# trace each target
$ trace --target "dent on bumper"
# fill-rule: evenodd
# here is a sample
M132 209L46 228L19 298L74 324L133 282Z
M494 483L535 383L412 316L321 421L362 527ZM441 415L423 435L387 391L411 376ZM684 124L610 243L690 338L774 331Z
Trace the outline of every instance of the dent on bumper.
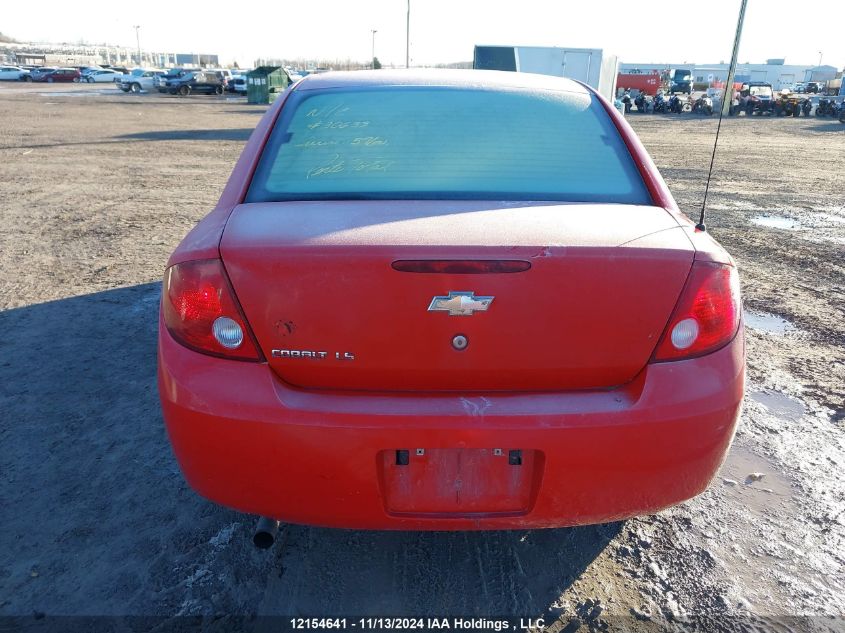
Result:
M657 511L703 492L723 460L734 433L744 388L744 344L741 333L730 345L708 356L686 361L649 365L634 382L616 390L577 393L493 394L384 394L305 391L283 384L266 365L218 359L198 354L176 344L164 330L159 336L159 389L167 429L178 461L189 484L206 498L246 512L270 516L287 522L339 527L385 529L491 529L552 527L604 522ZM531 462L535 472L525 506L512 511L393 513L386 497L385 455L416 449L520 449L538 457Z

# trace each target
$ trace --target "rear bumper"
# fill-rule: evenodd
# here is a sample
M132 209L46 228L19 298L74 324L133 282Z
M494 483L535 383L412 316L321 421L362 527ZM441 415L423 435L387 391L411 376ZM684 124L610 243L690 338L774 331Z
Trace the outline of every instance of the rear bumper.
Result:
M160 326L159 347L159 389L166 426L177 458L189 485L208 499L245 512L269 516L291 523L366 529L493 529L554 527L604 522L657 511L703 492L723 460L734 433L744 388L744 344L742 331L730 345L710 355L693 360L649 365L632 384L612 391L572 393L445 395L340 393L299 390L283 384L267 366L207 357L182 347ZM394 451L407 448L414 467L418 447L436 455L479 455L490 468L532 468L530 476L522 470L519 482L496 479L499 491L476 497L480 504L456 511L455 496L463 481L482 486L485 479L452 470L447 480L414 479L422 470L397 470ZM534 456L521 466L506 465L510 448ZM512 507L506 498L511 484L517 487ZM503 448L505 457L492 458L493 448ZM415 511L415 497L427 500ZM438 499L442 499L444 511L438 511Z

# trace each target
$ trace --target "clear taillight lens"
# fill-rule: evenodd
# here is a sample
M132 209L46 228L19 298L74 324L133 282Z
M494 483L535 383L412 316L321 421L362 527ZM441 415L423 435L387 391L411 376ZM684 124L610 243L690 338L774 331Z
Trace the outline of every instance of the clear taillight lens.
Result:
M736 267L708 262L695 262L670 321L655 351L653 360L658 362L684 359L704 355L717 350L731 341L736 334L739 326L741 307L738 277Z
M217 356L242 360L261 361L262 357L232 290L221 261L216 259L192 261L176 264L166 270L163 286L162 309L166 328L178 342L196 351Z

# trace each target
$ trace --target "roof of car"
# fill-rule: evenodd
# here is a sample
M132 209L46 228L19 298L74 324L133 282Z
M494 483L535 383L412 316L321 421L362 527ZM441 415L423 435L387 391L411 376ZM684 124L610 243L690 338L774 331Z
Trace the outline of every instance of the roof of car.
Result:
M564 91L585 94L589 91L578 82L564 78L527 73L483 70L435 69L403 69L395 70L344 71L309 74L297 84L297 90L315 90L347 87L392 86L428 86L461 87L483 89L511 89Z

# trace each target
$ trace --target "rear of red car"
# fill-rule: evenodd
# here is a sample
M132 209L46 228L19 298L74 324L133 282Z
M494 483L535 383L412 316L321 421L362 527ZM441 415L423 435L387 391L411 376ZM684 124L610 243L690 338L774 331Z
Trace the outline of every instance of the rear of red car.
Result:
M715 473L733 436L743 390L744 360L737 272L727 253L682 217L648 157L625 123L591 90L569 81L502 73L376 73L327 74L302 81L269 111L249 141L217 208L195 228L173 255L165 277L159 345L159 383L165 419L177 457L190 484L209 499L246 511L290 522L361 528L440 529L546 527L606 521L657 510L700 493Z

